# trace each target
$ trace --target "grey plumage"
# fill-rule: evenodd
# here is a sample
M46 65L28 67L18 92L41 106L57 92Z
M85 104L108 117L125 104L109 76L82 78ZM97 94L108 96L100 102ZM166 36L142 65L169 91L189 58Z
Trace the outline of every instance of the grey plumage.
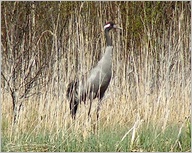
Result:
M97 109L97 118L99 117L99 113L101 101L110 82L112 73L112 53L113 51L112 42L109 36L109 31L113 28L119 28L112 22L108 22L104 27L106 40L107 44L106 50L103 56L95 67L79 79L77 79L69 83L67 90L67 98L69 99L70 103L70 109L72 116L73 119L75 119L76 114L78 106L81 101L86 102L86 99L90 99L90 105L88 113L88 117L90 115L92 100L96 98L96 96L99 100L99 101Z

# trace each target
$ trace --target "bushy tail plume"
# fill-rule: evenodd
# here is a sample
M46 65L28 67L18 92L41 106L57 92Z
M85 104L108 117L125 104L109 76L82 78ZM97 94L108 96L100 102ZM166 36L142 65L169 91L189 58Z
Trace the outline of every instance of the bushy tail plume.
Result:
M72 118L75 119L76 114L79 102L78 98L77 89L78 83L77 81L73 81L71 82L70 82L67 88L67 93L66 95L68 99L70 102L70 113L72 114Z
M77 86L77 82L75 81L73 81L69 83L67 89L67 94L66 95L69 100L70 100L75 93L76 91Z

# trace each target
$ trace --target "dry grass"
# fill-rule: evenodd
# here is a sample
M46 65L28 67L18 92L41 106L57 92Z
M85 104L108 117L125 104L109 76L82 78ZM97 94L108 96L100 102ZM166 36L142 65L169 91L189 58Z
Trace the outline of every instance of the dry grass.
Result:
M159 94L150 94L146 92L143 88L140 88L140 92L141 96L137 98L137 100L132 99L128 92L122 95L120 89L118 95L117 90L114 85L110 85L109 89L107 92L103 101L100 118L101 122L103 122L103 126L114 126L118 123L120 126L131 125L135 122L137 117L138 117L148 123L152 122L158 125L158 124L162 125L162 128L165 128L168 123L176 123L183 122L186 117L190 116L190 83L183 90L179 90L181 86L171 88L176 90L173 94L168 100L165 98L164 85L160 88ZM18 126L20 132L24 133L29 130L33 128L33 133L43 130L57 131L62 128L67 129L72 126L71 121L71 117L69 113L69 105L67 100L59 101L55 98L50 95L43 98L38 102L33 99L31 99L24 103L21 113ZM6 99L2 99L2 112L3 120L6 121L8 126L12 125L11 122L12 112L12 108L10 107L11 99L7 94ZM86 124L88 107L89 107L89 101L87 105L82 104L78 109L76 125L83 128L84 124ZM92 122L96 121L95 110L97 104L97 100L95 100L92 109ZM7 131L9 136L12 132Z
M112 129L116 127L122 129L122 132L127 129L122 136L123 137L116 142L116 151L120 151L122 143L126 137L131 135L131 142L130 147L136 150L135 144L138 144L137 140L138 138L138 132L146 126L149 128L152 126L156 127L161 127L161 131L160 134L172 125L177 125L180 127L186 127L186 117L190 116L189 104L190 100L189 98L178 96L181 94L177 94L167 101L165 99L162 95L162 90L158 96L153 95L153 94L140 97L136 100L132 100L129 96L122 96L113 94L115 88L111 85L103 101L99 124L97 124L95 110L97 102L95 99L92 109L92 117L91 121L87 121L88 105L83 104L79 107L77 115L77 120L73 122L69 113L69 108L67 100L62 101L58 101L49 95L38 103L31 99L24 106L20 116L19 123L16 125L12 125L11 115L12 116L9 99L4 100L2 104L3 129L3 135L7 137L12 144L8 143L7 146L8 150L17 150L21 148L25 151L54 150L53 146L43 142L43 141L39 144L34 143L29 145L27 142L36 141L31 138L36 137L40 134L45 138L48 132L50 134L49 138L52 144L60 137L66 141L70 138L69 133L73 134L74 138L86 140L93 134L99 135L100 131ZM186 91L182 91L184 95L188 95L188 88ZM25 140L26 144L20 144L21 139ZM145 90L140 90L141 94ZM63 145L62 141L59 145Z

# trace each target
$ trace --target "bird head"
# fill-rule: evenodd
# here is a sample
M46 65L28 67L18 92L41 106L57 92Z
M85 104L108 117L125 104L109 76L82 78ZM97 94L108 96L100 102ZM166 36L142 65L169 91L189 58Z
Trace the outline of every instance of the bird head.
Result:
M115 29L123 29L117 26L117 25L112 22L107 22L104 26L104 30L108 30L108 31L114 28Z

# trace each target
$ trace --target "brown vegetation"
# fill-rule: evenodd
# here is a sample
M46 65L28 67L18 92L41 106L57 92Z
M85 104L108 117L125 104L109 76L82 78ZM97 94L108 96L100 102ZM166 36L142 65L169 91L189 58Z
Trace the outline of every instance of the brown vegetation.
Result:
M191 21L190 2L60 2L1 2L1 17L2 21L1 26L2 74L1 84L2 92L1 96L2 102L2 119L6 129L4 134L11 138L15 138L21 134L27 131L33 134L48 131L56 133L62 129L69 130L72 125L69 110L69 104L65 97L67 85L74 77L82 75L95 65L105 51L105 41L103 31L103 26L106 21L113 21L124 29L121 33L118 31L111 33L114 47L113 60L113 76L108 90L103 100L103 104L101 110L101 121L104 127L118 125L122 126L131 125L137 121L141 122L160 124L164 130L168 123L173 123L183 122L190 115L191 63L190 43L191 25ZM82 104L78 111L76 124L77 128L81 130L84 136L90 131L83 128L87 122L86 118L88 106ZM15 129L11 128L13 110L20 113L13 114L19 119ZM92 123L94 123L95 115L95 110L92 108Z

